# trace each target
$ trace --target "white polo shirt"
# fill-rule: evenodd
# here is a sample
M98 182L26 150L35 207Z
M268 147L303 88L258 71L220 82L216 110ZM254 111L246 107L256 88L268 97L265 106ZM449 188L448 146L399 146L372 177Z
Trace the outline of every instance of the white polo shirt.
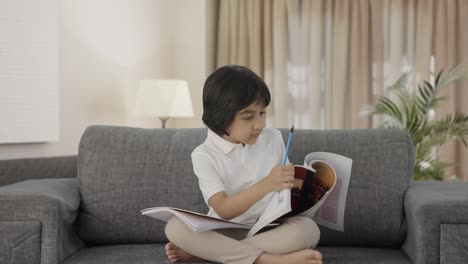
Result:
M232 143L222 138L212 131L208 130L206 141L193 150L191 155L194 172L198 178L200 187L205 201L208 206L208 199L216 193L224 191L228 195L233 195L249 187L268 175L275 165L280 165L284 154L285 148L281 133L277 129L264 128L256 143L251 145L247 144L245 145ZM256 222L271 194L270 192L241 215L231 220L240 223L252 224ZM209 207L208 215L219 218L213 208Z

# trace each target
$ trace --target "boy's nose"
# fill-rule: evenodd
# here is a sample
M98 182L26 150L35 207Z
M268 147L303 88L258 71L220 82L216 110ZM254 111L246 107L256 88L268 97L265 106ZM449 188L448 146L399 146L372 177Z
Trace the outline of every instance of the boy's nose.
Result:
M254 129L256 130L263 129L264 127L264 122L262 118L256 118L256 121L254 123Z

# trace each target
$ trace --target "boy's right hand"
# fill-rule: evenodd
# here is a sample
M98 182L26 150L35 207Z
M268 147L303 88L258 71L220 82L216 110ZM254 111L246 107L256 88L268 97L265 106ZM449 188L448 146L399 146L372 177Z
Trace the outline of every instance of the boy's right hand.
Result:
M268 176L264 178L265 181L271 191L280 191L284 189L290 189L293 187L294 177L294 167L291 165L284 166L278 165L274 167L273 167L271 171Z

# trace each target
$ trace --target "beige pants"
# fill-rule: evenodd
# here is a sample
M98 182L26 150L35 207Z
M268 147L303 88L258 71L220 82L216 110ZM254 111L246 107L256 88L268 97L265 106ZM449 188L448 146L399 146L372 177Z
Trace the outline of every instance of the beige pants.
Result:
M184 223L176 217L172 217L168 222L165 229L166 235L169 240L177 246L189 253L200 258L214 262L234 264L249 264L254 262L263 252L274 254L282 254L294 252L309 248L315 248L320 238L320 230L314 221L307 217L303 217L296 216L287 219L280 225L257 234L246 239L247 230L243 229L219 229L215 231L194 232Z

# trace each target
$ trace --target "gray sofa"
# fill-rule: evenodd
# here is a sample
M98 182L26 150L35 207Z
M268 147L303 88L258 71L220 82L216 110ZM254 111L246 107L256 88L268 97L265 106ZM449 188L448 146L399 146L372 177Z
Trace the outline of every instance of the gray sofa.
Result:
M190 152L206 138L207 129L149 129L109 126L91 126L83 133L77 157L70 157L26 160L8 160L0 162L0 178L5 185L0 188L0 263L83 264L131 263L136 264L167 263L163 246L167 242L164 232L164 224L153 219L141 216L139 210L154 206L174 206L202 212L207 211L192 170ZM301 164L305 155L312 151L327 151L341 154L354 159L345 215L345 231L341 233L321 226L319 249L324 254L324 263L388 263L447 264L468 263L468 183L411 182L414 156L411 141L407 134L398 130L380 129L354 130L303 130L297 129L291 146L290 161ZM285 139L288 131L282 128Z

